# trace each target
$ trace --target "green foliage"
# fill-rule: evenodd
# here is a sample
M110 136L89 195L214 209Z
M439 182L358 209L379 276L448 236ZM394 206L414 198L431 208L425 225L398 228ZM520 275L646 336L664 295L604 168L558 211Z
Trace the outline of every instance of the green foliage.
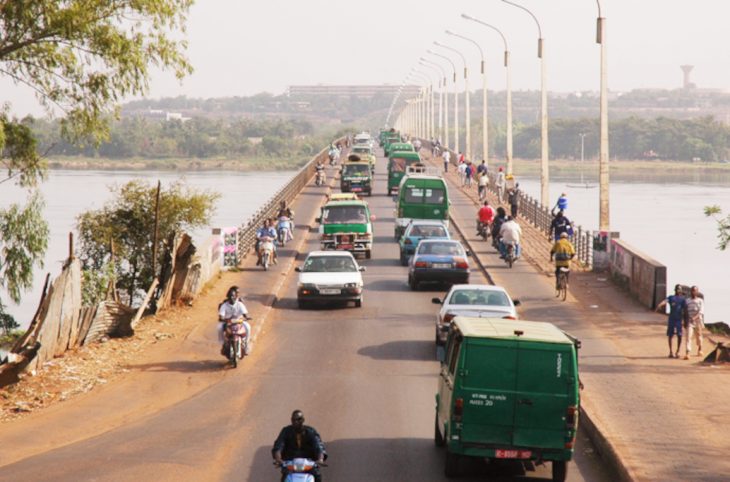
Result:
M113 263L109 262L100 269L82 269L82 301L84 306L93 306L104 300L110 283L114 280L115 271Z
M30 196L26 205L12 204L8 208L0 210L0 284L8 293L11 299L17 303L21 298L21 291L31 287L33 278L32 273L33 265L37 263L42 266L49 233L48 225L42 215L43 203L41 196L36 192Z
M80 243L79 250L84 269L106 272L111 261L111 247L113 242L115 261L114 272L118 287L126 292L131 302L150 285L155 275L152 271L152 260L156 186L135 179L120 187L111 188L117 196L100 209L84 212L77 219ZM218 194L204 191L197 191L184 185L181 180L161 189L157 267L161 264L164 249L172 233L206 225L210 220ZM100 274L87 275L99 285L103 279Z
M720 207L716 205L712 206L706 206L704 209L704 214L709 217L713 217L717 221L718 236L718 249L724 251L730 243L730 214L722 218L722 211Z
M20 327L20 326L17 322L12 315L9 314L4 311L4 306L0 303L0 331L4 338L9 337L14 331Z

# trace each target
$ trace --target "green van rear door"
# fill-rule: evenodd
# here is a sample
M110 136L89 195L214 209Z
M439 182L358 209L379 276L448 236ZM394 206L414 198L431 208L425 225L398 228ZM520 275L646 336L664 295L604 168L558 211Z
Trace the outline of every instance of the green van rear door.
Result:
M578 401L575 354L573 345L566 344L541 343L522 341L519 348L516 368L518 376L515 391L515 410L513 442L515 446L528 446L544 448L565 449L567 430L566 425L566 411L569 406L577 407Z

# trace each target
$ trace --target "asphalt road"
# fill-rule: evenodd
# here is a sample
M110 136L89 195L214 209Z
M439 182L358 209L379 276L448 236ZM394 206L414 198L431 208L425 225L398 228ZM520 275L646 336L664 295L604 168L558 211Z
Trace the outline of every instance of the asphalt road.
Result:
M385 195L385 162L380 158L376 178L376 195L368 200L375 215L375 244L372 260L364 260L365 296L362 308L347 307L301 310L296 309L296 276L287 278L284 298L278 302L254 355L213 386L175 405L92 438L49 450L0 468L0 480L108 481L135 480L242 480L255 481L278 480L278 474L271 464L271 443L294 409L303 409L308 424L314 425L324 438L330 455L329 466L322 471L327 481L446 481L443 472L444 453L433 444L434 395L437 388L438 363L435 359L434 338L434 317L437 309L429 299L443 294L443 290L411 292L406 285L406 268L399 266L397 244L392 240L394 202ZM575 460L570 466L568 480L607 481L611 479L583 433L579 435ZM502 480L545 479L551 477L549 464L525 472L520 466L491 467L475 462L461 480ZM318 249L316 230L311 229L308 250ZM480 273L473 270L471 283L485 282ZM276 271L252 276L277 276Z

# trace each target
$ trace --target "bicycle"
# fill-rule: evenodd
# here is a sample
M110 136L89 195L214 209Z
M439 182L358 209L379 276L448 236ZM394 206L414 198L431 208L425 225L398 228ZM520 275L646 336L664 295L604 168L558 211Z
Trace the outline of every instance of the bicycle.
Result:
M567 297L568 283L570 269L566 267L561 267L557 269L556 288L556 298L562 298L562 301L565 301Z

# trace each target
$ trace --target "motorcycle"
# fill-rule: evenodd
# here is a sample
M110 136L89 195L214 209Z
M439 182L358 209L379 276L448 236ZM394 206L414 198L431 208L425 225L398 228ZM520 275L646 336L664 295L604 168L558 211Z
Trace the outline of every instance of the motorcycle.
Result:
M296 458L292 460L284 460L279 467L288 474L283 480L286 482L314 482L315 479L313 474L309 473L312 470L320 466L313 460L305 458Z
M267 270L273 261L274 251L275 247L274 246L273 239L269 237L263 237L260 241L259 249L261 253L261 263L264 269Z
M315 181L316 186L322 186L326 181L326 175L324 171L325 170L317 170L316 174Z
M288 241L293 239L292 232L292 224L290 219L285 216L279 218L277 229L279 246L284 246Z
M248 344L249 332L250 328L243 318L226 322L224 329L225 338L224 347L224 351L233 368L237 367L238 361L243 359L249 353Z
M505 249L505 253L504 259L507 264L511 269L513 265L517 258L517 252L516 254L517 248L516 243L512 242L507 242L509 243L504 243Z
M485 242L488 238L489 236L489 225L480 221L477 221L477 234L482 237L482 238Z

